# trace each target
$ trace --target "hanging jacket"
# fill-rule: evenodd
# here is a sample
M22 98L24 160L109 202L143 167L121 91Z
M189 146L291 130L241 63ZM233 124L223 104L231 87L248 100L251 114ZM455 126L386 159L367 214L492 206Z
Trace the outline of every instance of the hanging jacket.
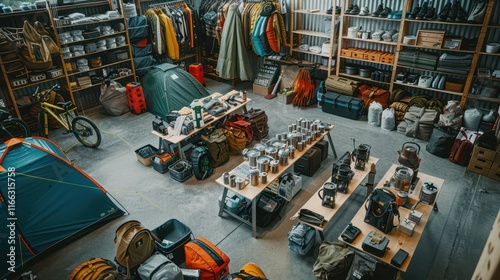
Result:
M164 51L164 44L163 46L164 38L164 32L162 32L162 30L159 18L154 11L155 10L150 9L145 12L146 19L148 20L148 24L151 28L151 42L153 47L153 51L157 54L161 55Z
M272 53L272 50L268 41L266 32L267 28L267 25L270 19L270 17L268 16L263 16L264 19L260 28L258 35L260 37L260 41L262 45L262 49L264 50L264 56L268 55Z
M164 42L167 46L167 52L168 57L174 60L179 58L180 57L179 50L179 46L174 28L173 27L171 19L166 15L162 12L160 10L160 13L157 12L158 17L159 15L160 21L163 25L165 30L165 40Z
M252 33L252 45L255 53L260 56L264 56L265 54L265 50L262 42L262 38L259 35L260 31L265 20L265 17L259 17L258 21L256 22L255 27Z
M274 20L277 16L273 13L269 18L267 23L266 32L266 39L270 47L273 52L278 53L280 52L280 48L277 40L276 35L274 28Z

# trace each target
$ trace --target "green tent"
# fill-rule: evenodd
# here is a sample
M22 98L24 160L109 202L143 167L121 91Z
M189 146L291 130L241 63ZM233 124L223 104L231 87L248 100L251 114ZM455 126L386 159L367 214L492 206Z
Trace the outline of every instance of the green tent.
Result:
M6 223L0 228L0 262L4 268L0 274L1 280L8 275L14 275L19 273L18 269L35 257L53 246L68 242L98 227L108 221L124 214L125 210L109 195L105 189L71 162L57 145L48 139L35 137L25 139L17 138L11 139L0 145L0 219Z
M184 106L189 107L192 101L196 99L200 99L209 96L209 93L192 75L173 64L165 63L152 67L147 74L142 77L141 81L148 111L166 120L166 116L172 111L179 110Z

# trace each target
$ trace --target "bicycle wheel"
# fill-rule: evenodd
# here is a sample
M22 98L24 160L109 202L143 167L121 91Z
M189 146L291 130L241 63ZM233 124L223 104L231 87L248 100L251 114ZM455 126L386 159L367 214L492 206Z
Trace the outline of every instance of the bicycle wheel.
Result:
M76 116L72 122L72 130L75 136L78 140L80 142L85 146L93 148L97 148L100 144L101 140L101 134L99 128L95 124L95 123L88 118L84 116Z
M0 143L2 143L12 138L23 138L30 137L31 135L29 127L23 120L15 118L11 118L6 120L1 123L0 136Z
M46 124L45 117L46 114L44 110L40 110L38 113L37 124L37 128L39 136L43 137L48 138L48 128L46 128Z

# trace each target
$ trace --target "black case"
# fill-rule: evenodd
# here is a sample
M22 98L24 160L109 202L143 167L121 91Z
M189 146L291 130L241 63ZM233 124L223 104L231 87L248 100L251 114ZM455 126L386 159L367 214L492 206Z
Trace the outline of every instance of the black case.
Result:
M158 252L164 255L173 262L178 265L184 264L185 260L184 245L195 238L190 228L181 222L175 219L170 219L160 226L151 231L161 240L167 240L173 243L168 245L159 243L155 239L155 247Z
M328 156L328 145L329 145L327 141L323 140L319 141L313 146L320 149L321 151L321 158L323 162Z
M364 107L364 103L362 99L356 97L348 96L330 92L326 92L322 97L320 101L320 105L322 106L322 111L328 113L356 120L363 114Z
M301 174L309 177L313 176L316 171L320 168L321 164L321 151L320 149L315 147L311 147L304 155L295 162L294 167L294 172L297 172Z
M374 233L372 230L365 238L362 244L363 251L364 250L372 254L379 257L383 257L385 253L389 240L388 238L384 236L384 239L378 244L371 244L370 241Z

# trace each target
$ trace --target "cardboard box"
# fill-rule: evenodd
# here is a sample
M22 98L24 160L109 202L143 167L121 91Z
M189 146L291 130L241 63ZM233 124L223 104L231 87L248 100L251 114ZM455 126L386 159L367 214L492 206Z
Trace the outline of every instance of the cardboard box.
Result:
M480 147L476 145L477 146L474 146L473 152L471 158L472 159L476 158L480 158L484 160L494 161L497 155L497 154L495 151Z
M413 235L416 224L416 223L406 218L404 218L401 222L398 227L398 231L399 231L410 236L412 236Z
M467 168L467 170L481 175L487 176L490 171L490 169L489 167L485 167L477 164L476 162L471 160Z
M271 93L274 88L274 84L268 87L255 84L253 84L253 93L263 96L265 96Z
M491 169L488 174L487 177L488 177L495 180L500 181L500 172L499 170L495 170Z
M291 103L296 94L294 91L293 93L289 94L278 94L278 102L285 104L287 104Z
M418 31L417 36L417 40L416 45L419 46L431 48L441 48L444 40L445 32L444 30L428 30L422 29Z

